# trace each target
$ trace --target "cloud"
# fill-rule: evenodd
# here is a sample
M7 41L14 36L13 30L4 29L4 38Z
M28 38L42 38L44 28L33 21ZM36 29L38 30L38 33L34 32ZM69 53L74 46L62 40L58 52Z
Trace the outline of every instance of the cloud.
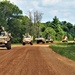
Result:
M16 0L11 0L9 1L14 2L14 4L18 5L21 9L30 10L31 9L35 10L36 8L36 10L40 9L39 4L40 3L36 0L31 0L33 1L27 0L18 0L20 1Z
M58 3L62 0L42 0L43 5L53 5Z
M50 10L49 13L51 15L58 15L59 13L59 11L57 10Z

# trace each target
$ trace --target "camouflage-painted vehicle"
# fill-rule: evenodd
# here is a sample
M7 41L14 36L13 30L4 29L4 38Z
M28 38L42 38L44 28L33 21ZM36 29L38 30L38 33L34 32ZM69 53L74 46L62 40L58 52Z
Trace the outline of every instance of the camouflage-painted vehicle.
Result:
M35 38L35 42L36 40L37 44L42 43L44 44L46 42L45 39L46 38L40 37L39 38Z
M4 29L4 27L0 26L0 47L6 47L7 49L11 49L11 33L6 32Z
M24 35L23 36L22 43L23 45L28 44L34 45L33 44L33 36L32 36L27 33Z

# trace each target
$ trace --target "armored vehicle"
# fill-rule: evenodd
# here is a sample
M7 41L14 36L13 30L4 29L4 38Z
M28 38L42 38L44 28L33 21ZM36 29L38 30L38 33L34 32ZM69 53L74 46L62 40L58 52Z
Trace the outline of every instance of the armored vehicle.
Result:
M23 36L22 43L23 45L28 44L34 45L33 44L33 36L32 36L27 33L24 35Z
M4 29L4 27L0 26L0 47L6 47L7 49L11 49L11 33L6 32Z
M67 36L63 36L62 38L62 42L68 42L68 40Z
M53 43L53 39L46 39L46 43L50 43L49 42Z
M35 38L35 41L38 43L36 44L43 43L44 45L45 41L45 38L41 37L37 37L39 38Z
M46 40L46 43L50 43L49 42L53 43L54 40L50 37L49 36Z

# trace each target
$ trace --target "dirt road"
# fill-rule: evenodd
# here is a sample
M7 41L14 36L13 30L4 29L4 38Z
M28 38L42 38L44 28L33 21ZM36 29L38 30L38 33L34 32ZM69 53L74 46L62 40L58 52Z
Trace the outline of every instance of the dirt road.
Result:
M36 45L30 46L32 45L25 45L27 46L22 46L14 47L10 50L2 49L0 49L0 75L75 75L75 62L68 59L59 55L60 54L57 54L54 52L49 48L48 49L48 45Z

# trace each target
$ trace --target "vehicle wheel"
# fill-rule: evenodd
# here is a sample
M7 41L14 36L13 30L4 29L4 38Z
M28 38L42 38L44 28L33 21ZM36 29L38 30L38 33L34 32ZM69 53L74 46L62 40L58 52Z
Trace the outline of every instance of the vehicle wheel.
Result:
M53 41L50 42L53 43Z
M25 45L24 41L23 44L24 45Z
M42 41L43 44L46 42Z
M37 44L39 44L39 41L37 41Z
M7 42L6 47L8 50L11 49L11 42L9 42L11 41Z
M30 42L31 45L33 45L33 42Z
M45 42L48 43L48 41Z

